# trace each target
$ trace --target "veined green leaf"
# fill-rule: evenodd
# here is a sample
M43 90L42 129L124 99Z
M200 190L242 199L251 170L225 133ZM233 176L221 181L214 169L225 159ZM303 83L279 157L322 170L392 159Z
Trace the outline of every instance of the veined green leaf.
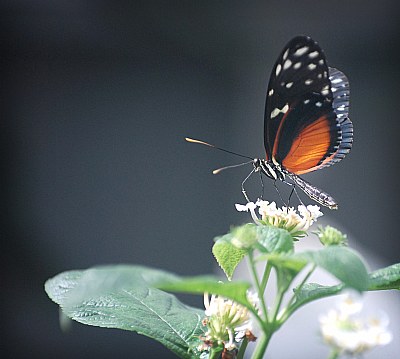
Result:
M361 291L368 289L368 274L364 263L360 255L356 252L348 247L336 246L330 246L318 251L308 251L292 255L293 257L306 260L307 262L312 263L324 269L336 277L348 287Z
M58 304L66 315L72 319L84 324L109 328L115 328L134 331L152 338L163 344L181 358L195 358L194 354L188 351L192 341L203 332L201 321L204 316L204 312L181 303L176 297L153 287L154 283L163 280L173 280L177 278L175 275L162 271L139 266L122 265L101 267L80 271L64 272L48 280L45 285L45 289L50 298Z
M256 227L257 237L259 246L256 248L262 253L288 253L293 251L293 239L287 230L266 225Z
M334 295L339 293L343 288L343 284L340 284L332 286L325 286L315 283L307 283L299 289L295 288L294 290L296 297L294 307L298 308L299 307L305 304L318 299Z
M375 290L400 289L400 263L397 263L388 267L377 270L369 274L369 290Z
M315 283L306 283L300 287L294 288L294 300L291 304L285 311L282 318L283 321L286 321L290 315L291 315L298 309L302 306L306 304L315 300L338 294L345 287L342 283L337 285L331 286L325 286Z
M297 257L291 254L267 254L265 255L260 255L256 260L268 260L274 267L281 268L279 267L298 273L307 265L308 261L305 259Z
M163 271L142 266L126 265L100 266L84 270L77 270L64 272L47 281L45 285L46 290L51 299L64 307L72 306L83 301L83 300L110 292L114 292L123 289L127 289L144 286L149 288L154 283L163 280L172 280L178 278L176 275Z
M252 311L254 310L253 305L247 300L247 291L250 287L249 282L221 282L218 278L211 276L199 276L195 277L188 277L180 279L161 282L156 286L163 290L186 293L197 294L201 294L206 293L220 295L238 302Z
M231 236L232 235L228 234L217 239L212 249L212 252L216 259L218 263L225 273L228 279L231 280L234 272L237 266L245 256L248 250L238 248L230 242Z

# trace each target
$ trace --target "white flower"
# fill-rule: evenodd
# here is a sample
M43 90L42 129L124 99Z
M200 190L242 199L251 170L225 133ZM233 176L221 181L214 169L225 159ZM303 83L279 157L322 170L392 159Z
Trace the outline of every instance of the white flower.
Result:
M207 317L204 321L208 328L203 339L205 343L214 343L218 345L223 344L226 349L230 351L236 349L236 343L242 340L252 329L252 323L249 310L245 307L229 299L220 296L212 295L210 299L209 296L206 292L204 296L205 313Z
M362 311L363 305L361 294L357 292L353 291L348 291L345 295L339 303L338 301L338 308L340 312L341 313L347 317L358 313Z
M333 347L341 353L354 354L360 354L376 346L388 344L392 339L392 335L387 329L389 322L386 315L374 316L365 319L356 315L362 310L362 304L359 298L355 299L350 295L347 295L338 306L338 310L331 309L327 314L321 316L319 320L321 332L324 342Z
M320 210L319 206L315 205L308 205L307 207L303 205L298 205L298 212L292 207L287 207L277 208L276 202L271 202L259 200L256 203L250 202L245 205L236 204L236 209L239 211L250 211L252 217L255 223L259 225L264 224L286 229L295 237L299 237L304 236L305 233L314 222L323 214ZM256 215L255 210L258 206L258 212L261 218Z
M245 205L237 204L235 204L237 211L243 211L247 212L252 209L255 209L257 207L255 203L251 202L249 202Z
M300 214L303 218L303 224L304 222L303 228L306 228L302 230L307 230L317 219L318 218L322 216L324 214L320 211L320 207L316 205L308 205L307 207L303 205L298 205L298 210Z
M252 202L248 202L246 205L236 204L235 205L237 211L246 211L246 212L250 211L253 221L258 224L258 218L256 214L255 215L255 210L257 206L258 205Z
M278 209L275 202L273 202L269 203L268 201L257 200L256 204L259 208L259 214L260 214L262 218L267 217L271 217L276 216L282 213L282 210L278 210Z
M318 218L324 214L320 211L320 207L317 205L308 205L307 207L303 205L300 205L298 208L299 212L304 216L309 216L307 217L311 220L314 220Z

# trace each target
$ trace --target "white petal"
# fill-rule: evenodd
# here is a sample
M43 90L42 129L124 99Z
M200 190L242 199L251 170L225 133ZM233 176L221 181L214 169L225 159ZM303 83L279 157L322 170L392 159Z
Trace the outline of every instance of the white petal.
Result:
M240 212L248 212L249 209L248 208L246 205L239 204L235 204L236 210Z
M256 204L252 202L249 202L245 205L239 204L235 204L236 210L242 212L240 211L247 212L255 208L256 208Z

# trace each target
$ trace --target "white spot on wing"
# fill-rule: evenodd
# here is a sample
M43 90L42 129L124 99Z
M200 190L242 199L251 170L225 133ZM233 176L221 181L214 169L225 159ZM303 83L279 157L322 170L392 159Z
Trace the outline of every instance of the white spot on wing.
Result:
M291 88L293 84L293 82L290 82L286 84L286 88Z
M322 78L322 73L321 73L317 75L317 78L320 79Z
M301 56L305 54L309 49L309 47L307 46L303 46L305 47L302 47L298 49L294 52L294 56Z
M324 95L328 95L329 93L329 85L327 85L323 87L321 91L321 94Z
M281 111L277 108L276 108L271 112L270 117L271 119L277 116L280 112Z
M337 84L343 81L342 80L341 78L337 78L331 81L331 82L335 84Z
M314 104L318 107L321 107L322 105L322 103L321 102L317 102Z
M309 71L310 70L313 70L318 66L312 63L311 62L308 66Z
M305 82L305 85L309 85L312 84L313 80L312 79L309 79L305 80L304 84Z
M318 63L321 65L324 65L324 60L322 59L320 59Z
M270 118L272 119L279 115L279 113L283 113L284 114L288 111L289 107L287 103L282 109L276 108L272 111L271 110Z
M268 92L268 96L272 96L274 92L274 89L272 89Z
M287 57L289 52L289 49L287 49L284 54L283 56L283 60L286 60Z
M284 62L283 67L284 71L285 70L289 68L290 68L291 64L292 66L292 61L288 59Z
M275 70L276 76L278 76L281 70L281 66L279 63L276 68L276 72Z
M318 51L315 51L313 52L308 55L310 59L318 57L319 53Z
M311 100L308 99L304 100L304 104L308 104L310 101Z

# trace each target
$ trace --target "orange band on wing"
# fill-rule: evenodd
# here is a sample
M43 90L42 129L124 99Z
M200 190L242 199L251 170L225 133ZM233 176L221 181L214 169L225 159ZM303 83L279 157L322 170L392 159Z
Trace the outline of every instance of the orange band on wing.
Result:
M289 152L282 162L283 166L288 170L296 174L301 174L313 171L321 166L320 162L324 159L330 146L331 137L330 134L330 124L327 118L324 116L319 118L311 124L306 127L299 133L298 137L294 140Z
M276 137L274 143L272 151L272 158L276 157L277 152L278 150L279 140L281 136L281 131L284 123L290 111L290 108L283 116L279 124L279 126L276 133Z

